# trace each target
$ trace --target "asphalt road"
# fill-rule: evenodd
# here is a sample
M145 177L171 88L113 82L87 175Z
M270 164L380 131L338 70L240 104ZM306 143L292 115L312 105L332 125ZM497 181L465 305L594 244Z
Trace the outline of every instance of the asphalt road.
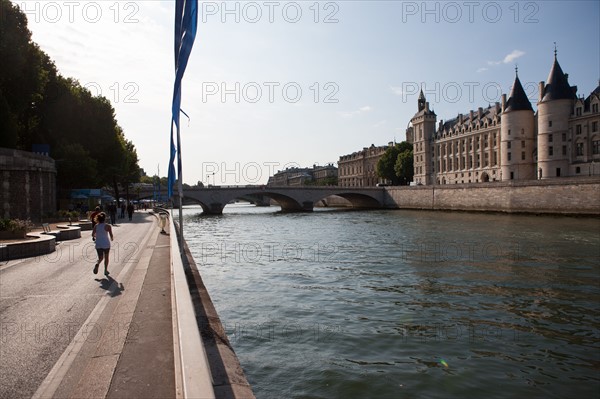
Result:
M119 224L113 227L115 239L112 244L110 264L111 279L105 279L101 265L98 275L93 275L92 270L97 257L91 237L91 231L83 232L80 239L60 243L54 253L39 257L12 261L0 265L0 398L28 398L32 396L71 342L78 331L83 330L87 342L98 342L105 332L101 323L90 323L84 324L100 300L107 296L116 301L120 291L126 289L127 276L119 275L126 265L139 260L144 238L151 227L156 228L154 217L146 213L136 212L131 223L126 219L119 219ZM116 335L128 333L118 329L109 333Z

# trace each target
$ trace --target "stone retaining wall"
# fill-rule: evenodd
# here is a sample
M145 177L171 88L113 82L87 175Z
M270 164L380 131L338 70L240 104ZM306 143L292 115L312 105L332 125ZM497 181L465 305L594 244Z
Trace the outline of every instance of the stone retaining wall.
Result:
M50 157L12 149L0 148L0 175L1 179L0 196L0 217L9 218L29 219L35 222L40 221L43 215L56 212L56 176L55 161Z
M447 210L480 211L518 213L589 215L600 215L600 178L591 178L566 178L513 182L499 182L463 185L445 185L406 187L386 187L385 208Z

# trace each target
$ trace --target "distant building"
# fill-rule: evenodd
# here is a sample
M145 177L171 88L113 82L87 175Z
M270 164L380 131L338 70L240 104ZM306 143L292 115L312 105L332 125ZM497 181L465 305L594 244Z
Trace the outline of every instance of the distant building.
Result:
M535 114L517 74L509 97L504 94L500 103L463 114L459 114L456 118L436 124L437 115L431 110L422 92L418 99L418 111L411 120L411 126L407 130L407 139L414 144L414 181L418 184L450 184L518 180L542 179L569 176L583 176L600 175L600 85L586 98L576 96L577 86L571 87L568 82L568 75L563 72L557 60L556 55L546 83L540 81L538 107Z
M280 187L285 186L325 185L335 184L337 180L338 170L332 163L325 166L319 166L315 165L311 168L288 168L282 171L279 171L269 178L267 185Z
M313 180L316 185L337 185L338 179L338 168L331 164L324 166L313 166Z
M338 163L338 185L342 187L373 187L380 183L385 183L384 179L378 177L377 172L377 164L379 160L385 152L393 143L389 142L388 146L380 146L376 147L373 143L369 148L365 147L361 150L347 155L340 156Z

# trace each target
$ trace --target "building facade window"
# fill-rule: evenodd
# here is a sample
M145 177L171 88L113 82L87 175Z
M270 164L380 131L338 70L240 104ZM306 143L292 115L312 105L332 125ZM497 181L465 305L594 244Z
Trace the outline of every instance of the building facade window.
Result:
M581 107L577 107L576 110L576 116L581 116L582 114L582 109Z
M553 136L554 135L550 134L548 136L548 142L553 142Z
M567 146L564 146L563 144L562 149L562 155L566 156L567 154Z
M598 123L597 121L593 121L592 124L592 132L597 132L598 130Z
M595 140L593 141L592 142L592 151L593 155L599 155L600 153L600 140Z
M567 137L566 133L562 133L562 141L565 142L567 141Z
M523 139L521 142L521 147L524 148L525 148L525 142Z
M577 124L576 127L576 133L577 135L581 134L582 130L582 128L581 124Z
M548 122L548 126L551 127L552 127L552 122L550 119Z
M551 146L549 147L548 148L548 154L549 156L553 156L553 147Z
M509 140L507 143L507 149L511 149L511 143Z
M508 151L507 156L508 161L511 161L511 152L509 152Z
M525 152L521 152L521 160L525 160L526 158Z
M583 156L584 148L583 143L577 143L576 150L577 157L578 156Z
M592 112L594 113L598 113L598 103L594 103L593 105L592 103Z

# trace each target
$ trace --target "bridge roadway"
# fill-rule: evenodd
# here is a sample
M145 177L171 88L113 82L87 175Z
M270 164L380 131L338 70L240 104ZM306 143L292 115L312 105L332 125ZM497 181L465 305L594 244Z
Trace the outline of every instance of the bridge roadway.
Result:
M267 199L273 199L280 205L283 212L311 212L318 201L334 195L341 197L349 201L353 207L363 209L375 209L384 207L384 199L385 189L381 187L359 188L328 186L323 187L315 186L308 186L294 187L290 186L278 187L266 186L218 186L184 190L184 204L198 203L206 214L222 214L224 206L237 199L254 199L258 202L263 202ZM176 191L174 195L176 202L178 197Z

